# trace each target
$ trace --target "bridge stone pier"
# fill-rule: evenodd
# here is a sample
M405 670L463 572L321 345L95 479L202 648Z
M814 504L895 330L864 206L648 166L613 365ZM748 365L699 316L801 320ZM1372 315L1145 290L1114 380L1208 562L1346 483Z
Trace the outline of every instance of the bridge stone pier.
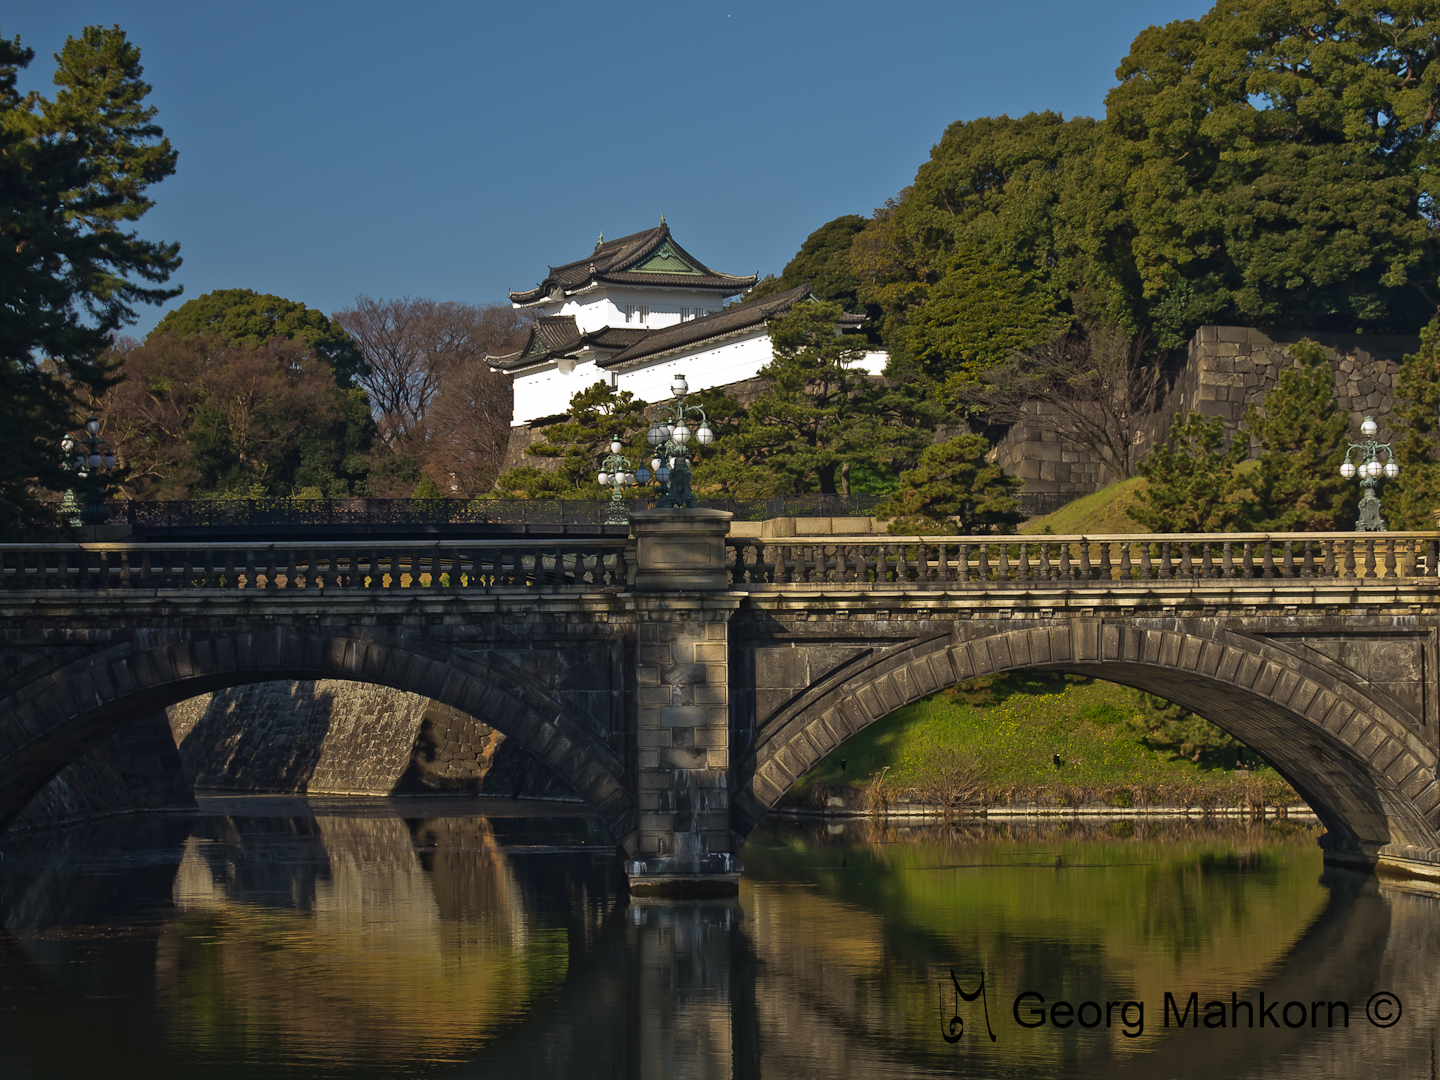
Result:
M612 833L636 892L734 890L744 840L803 773L851 735L910 701L982 674L1028 669L1075 673L1140 687L1202 714L1266 756L1323 819L1327 859L1440 881L1439 533L1061 537L728 538L728 515L712 511L650 511L634 516L632 538L383 543L0 546L0 827L67 763L118 729L175 702L221 688L286 679L350 679L421 694L492 725L575 788Z

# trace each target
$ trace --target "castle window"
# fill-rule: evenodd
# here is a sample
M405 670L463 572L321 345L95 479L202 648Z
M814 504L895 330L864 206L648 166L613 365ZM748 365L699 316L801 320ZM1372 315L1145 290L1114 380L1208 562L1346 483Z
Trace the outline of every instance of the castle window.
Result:
M648 324L649 314L650 310L648 305L641 305L639 309L640 321L643 324Z
M634 305L626 304L624 307L624 319L626 323L631 323L634 313Z
M690 310L688 307L680 307L680 317L682 322L689 318Z

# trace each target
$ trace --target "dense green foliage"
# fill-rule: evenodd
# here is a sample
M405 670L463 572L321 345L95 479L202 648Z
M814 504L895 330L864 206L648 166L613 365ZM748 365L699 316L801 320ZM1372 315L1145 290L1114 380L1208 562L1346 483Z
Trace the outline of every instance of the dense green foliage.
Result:
M1129 511L1133 518L1155 532L1246 531L1331 531L1341 527L1353 513L1358 496L1355 483L1344 479L1338 472L1348 444L1348 421L1335 404L1335 379L1324 349L1307 339L1290 349L1298 364L1282 371L1275 387L1265 397L1263 410L1252 406L1246 412L1243 430L1226 444L1221 418L1206 420L1195 413L1176 418L1168 438L1142 461L1139 472L1149 481L1138 505ZM1243 467L1253 442L1261 449L1256 465Z
M602 460L610 453L610 444L617 435L634 468L649 462L650 452L644 436L648 426L644 404L628 391L616 391L604 379L572 396L568 420L545 429L544 438L526 449L526 456L559 459L553 470L524 465L502 473L496 482L494 494L503 497L552 498L590 498L604 495L596 481Z
M917 535L936 533L968 535L987 532L1013 532L1023 517L1015 495L1024 482L1004 474L998 465L985 461L990 449L988 441L977 434L966 434L925 448L915 468L900 473L898 490L875 511L877 517L890 519L889 531L896 534Z
M1394 495L1384 501L1387 522L1392 529L1426 529L1434 527L1433 511L1440 509L1440 351L1440 320L1433 319L1420 331L1421 347L1417 352L1404 357L1396 388L1397 402L1391 421L1397 429L1393 443L1396 459L1402 470Z
M1434 128L1440 112L1439 14L1423 3L1388 6L1308 0L1238 0L1217 5L1201 18L1148 28L1136 38L1107 97L1103 122L1044 113L956 122L948 128L910 187L878 213L851 249L861 298L883 309L885 340L897 365L964 371L983 369L991 339L984 321L1007 309L1006 334L1040 341L1044 311L1106 321L1145 335L1160 349L1178 348L1203 323L1310 326L1320 330L1412 332L1434 311L1440 262L1432 233ZM1012 272L987 282L947 282L953 265L975 250ZM985 314L956 299L966 287L987 299Z
M744 302L748 303L765 298L809 282L812 294L819 299L839 303L847 310L858 313L865 310L858 297L859 281L850 262L850 250L855 236L866 228L867 220L860 215L850 214L834 219L812 232L778 277L771 275L758 282L745 296Z
M279 336L256 345L238 345L211 334L152 333L144 344L121 351L124 379L97 403L99 413L107 418L107 433L127 465L122 494L136 498L241 497L294 496L309 488L312 493L338 498L363 492L375 429L363 391L336 387L329 365L298 341Z
M17 76L33 59L34 51L0 37L0 536L14 538L44 516L38 493L63 490L74 477L64 472L58 442L76 421L76 398L101 393L113 378L102 359L113 333L136 318L135 304L163 302L180 292L163 286L180 263L178 245L144 240L128 228L153 206L146 189L175 172L176 154L156 122L138 51L119 28L86 27L78 38L68 38L56 58L55 97L18 93Z
M1248 455L1248 439L1242 436L1226 441L1223 420L1217 416L1208 420L1194 412L1176 418L1165 442L1156 446L1140 463L1139 472L1148 481L1137 502L1127 510L1130 517L1150 531L1161 533L1192 533L1242 530L1253 516L1253 495L1237 468Z
M1261 447L1256 488L1261 528L1273 531L1328 531L1340 528L1346 517L1352 517L1357 499L1355 482L1344 478L1339 471L1348 443L1348 418L1340 412L1335 402L1336 383L1332 369L1322 347L1307 339L1289 349L1298 364L1281 372L1276 387L1266 395L1263 412L1252 405L1247 411L1244 426Z
M330 366L337 384L343 388L352 388L356 376L365 373L366 364L356 343L344 329L323 314L299 302L273 295L238 288L216 290L191 300L166 314L155 327L154 333L184 335L207 333L238 346L258 347L278 336L300 341Z
M735 433L718 445L724 459L702 477L697 475L697 485L718 480L727 491L743 490L746 484L765 489L752 494L850 493L849 471L856 466L888 470L912 461L929 442L939 414L914 383L877 382L855 363L863 354L864 340L834 333L841 310L837 304L802 302L769 325L774 359L758 374L769 386L748 408Z

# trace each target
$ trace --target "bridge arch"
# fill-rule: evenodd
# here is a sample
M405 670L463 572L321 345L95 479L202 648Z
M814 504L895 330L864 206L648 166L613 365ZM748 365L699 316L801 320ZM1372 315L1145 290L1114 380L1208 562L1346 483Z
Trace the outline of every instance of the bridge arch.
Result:
M1421 722L1384 694L1361 694L1352 672L1257 637L1226 631L1211 620L1108 620L1076 618L991 630L976 622L955 623L954 632L920 638L873 655L813 684L760 726L752 747L736 773L731 829L741 842L796 781L841 742L898 708L951 685L991 673L1035 669L1086 675L1143 689L1195 711L1264 755L1314 809L1329 833L1321 842L1334 857L1347 861L1432 864L1440 860L1440 785L1436 778L1436 755L1421 736Z
M255 683L282 680L339 679L371 683L431 698L487 722L565 779L604 821L619 844L633 843L636 820L622 761L572 709L500 657L455 652L405 632L378 627L369 635L280 626L266 631L195 632L182 636L137 632L126 639L59 664L38 663L20 672L0 699L0 831L61 768L120 728L146 714L206 692Z

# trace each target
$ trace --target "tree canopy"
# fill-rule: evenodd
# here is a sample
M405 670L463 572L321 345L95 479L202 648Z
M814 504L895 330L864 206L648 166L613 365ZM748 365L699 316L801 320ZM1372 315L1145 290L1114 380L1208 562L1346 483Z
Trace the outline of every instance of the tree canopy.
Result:
M300 302L243 288L215 290L193 299L165 314L152 333L188 335L210 334L236 346L258 347L279 336L298 341L330 366L337 384L343 388L355 385L355 379L367 372L366 361L354 339L340 326L322 313Z
M58 443L74 421L76 387L83 395L101 393L114 377L102 359L115 332L136 318L136 304L164 302L180 292L164 284L180 263L178 244L146 240L127 227L153 207L147 189L175 171L176 155L145 100L152 88L144 81L139 51L119 28L86 27L56 54L55 97L18 93L17 75L33 61L34 52L15 40L0 39L0 535L11 538L44 515L37 492L63 490L74 478L63 470Z

